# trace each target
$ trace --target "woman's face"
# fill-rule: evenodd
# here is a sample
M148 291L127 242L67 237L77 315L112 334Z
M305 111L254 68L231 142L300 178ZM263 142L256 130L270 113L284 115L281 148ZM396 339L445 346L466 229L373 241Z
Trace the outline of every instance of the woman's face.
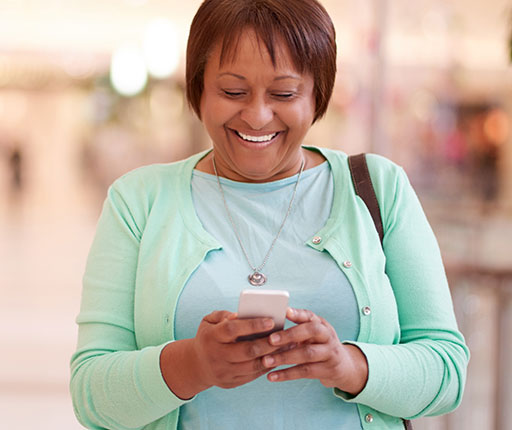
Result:
M315 110L313 77L309 74L303 75L297 72L284 45L276 44L276 66L272 64L270 57L263 43L259 44L254 32L248 30L241 37L236 54L231 61L227 60L220 66L220 44L216 45L207 62L204 75L204 87L200 106L201 118L213 142L216 165L220 175L239 181L256 182L275 180L295 174L299 169L305 153L301 148L301 144L313 121Z

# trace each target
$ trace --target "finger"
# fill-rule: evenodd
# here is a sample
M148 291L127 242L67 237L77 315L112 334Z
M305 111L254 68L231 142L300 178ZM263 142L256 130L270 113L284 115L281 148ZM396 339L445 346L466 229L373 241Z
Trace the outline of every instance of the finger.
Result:
M308 344L300 346L288 351L274 353L263 357L262 361L264 366L268 368L275 367L282 365L313 363L328 361L331 355L331 348L326 344Z
M286 330L273 333L269 338L270 344L278 346L279 345L284 345L290 343L326 343L330 338L331 332L328 326L323 324L318 317L315 320L307 322L301 323L293 327Z
M324 379L329 377L329 373L331 370L323 363L307 363L272 372L268 373L267 379L271 382L278 382L302 379Z
M235 380L239 383L246 383L251 381L267 373L268 373L269 369L263 369L261 370L256 372L250 375L236 377Z
M311 311L306 309L298 309L289 307L287 310L286 317L291 321L297 324L303 323L311 321L323 321L323 319Z
M223 310L221 311L215 311L207 315L203 318L203 322L204 321L211 324L217 324L223 321L224 320L233 318L234 313L227 311Z
M229 363L236 363L243 362L259 358L278 351L283 347L271 345L266 338L261 338L261 339L245 341L240 341L232 343L227 343L222 345L222 354Z
M252 381L260 377L268 372L268 369L267 369L249 375L239 376L234 377L232 380L222 384L218 385L219 387L224 388L234 388L243 385Z
M216 369L215 374L215 378L219 381L227 382L247 378L269 372L271 369L264 366L261 358L239 363L226 363L222 366Z
M271 330L274 326L274 322L272 318L251 318L249 319L236 319L230 320L226 319L219 323L216 332L216 339L220 342L226 343L233 342L239 337L244 336L267 332Z

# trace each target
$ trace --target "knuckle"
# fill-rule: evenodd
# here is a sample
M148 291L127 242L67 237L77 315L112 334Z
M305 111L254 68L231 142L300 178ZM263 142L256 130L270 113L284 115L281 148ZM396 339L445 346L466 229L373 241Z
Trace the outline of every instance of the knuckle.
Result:
M318 335L322 334L323 330L322 324L314 323L311 328L312 333L314 336L318 336Z
M234 324L230 322L226 322L224 325L223 329L224 333L227 337L231 338L236 336L236 328Z
M312 360L315 356L315 350L313 346L311 345L306 345L304 348L304 356L308 361Z
M261 349L260 346L253 342L251 342L246 345L245 350L247 357L252 358L258 357L260 354Z
M262 360L263 359L253 360L253 370L256 372L261 372L264 368Z
M297 309L297 310L301 315L301 317L308 317L309 315L308 310L304 309Z
M299 369L300 372L303 377L307 377L309 376L311 372L311 367L308 365L307 364L300 366Z
M315 315L312 311L305 309L304 308L304 312L305 312L307 317L311 320L314 316Z

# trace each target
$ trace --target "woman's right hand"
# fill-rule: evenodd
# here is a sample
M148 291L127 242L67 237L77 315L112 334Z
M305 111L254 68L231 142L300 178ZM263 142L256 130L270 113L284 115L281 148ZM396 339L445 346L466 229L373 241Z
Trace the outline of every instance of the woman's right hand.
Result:
M263 366L262 357L276 351L281 347L271 346L267 337L254 340L242 341L236 341L239 337L267 331L273 329L274 323L271 318L237 319L237 314L226 311L216 311L204 317L194 338L177 341L169 344L162 350L160 364L164 378L169 388L180 398L187 399L204 390L213 386L224 388L233 388L247 383L272 370Z

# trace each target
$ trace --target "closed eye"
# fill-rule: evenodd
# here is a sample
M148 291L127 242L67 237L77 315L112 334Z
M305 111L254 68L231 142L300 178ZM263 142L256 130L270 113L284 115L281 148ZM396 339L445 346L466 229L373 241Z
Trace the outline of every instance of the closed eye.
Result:
M281 99L288 99L292 98L295 94L291 92L289 93L276 93L272 95L275 97Z
M227 96L231 98L235 98L243 96L245 93L241 91L231 91L223 90L223 93Z

